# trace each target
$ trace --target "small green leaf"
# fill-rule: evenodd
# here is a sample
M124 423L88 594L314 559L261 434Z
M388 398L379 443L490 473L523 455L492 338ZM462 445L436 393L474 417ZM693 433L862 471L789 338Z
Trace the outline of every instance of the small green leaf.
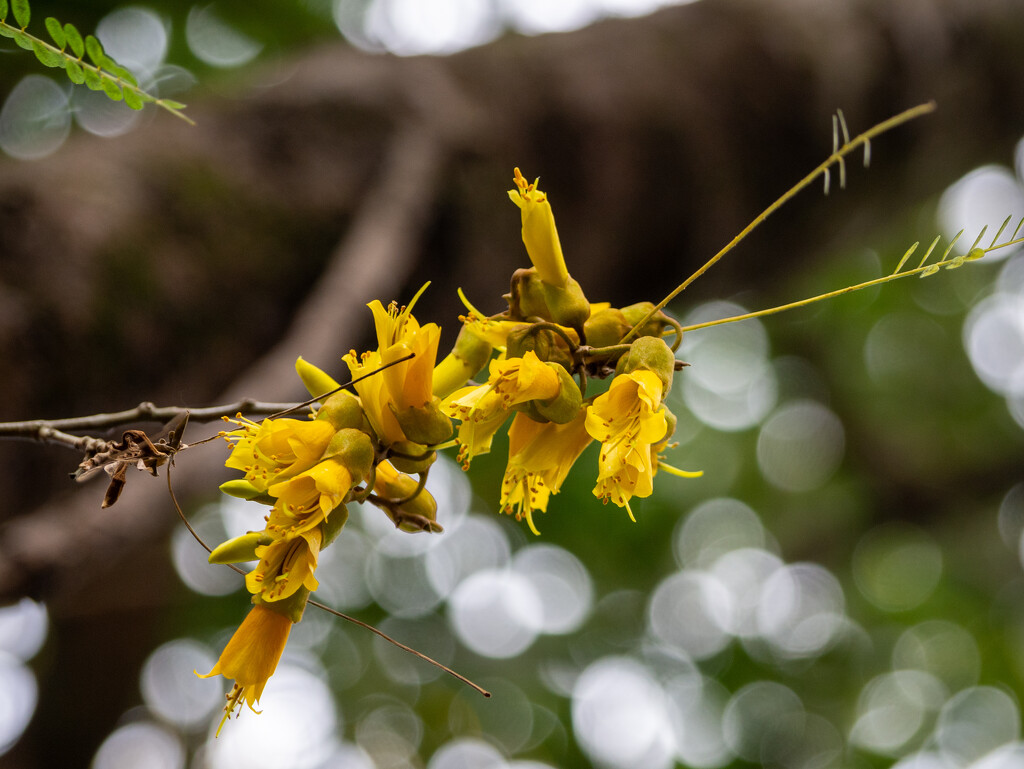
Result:
M139 110L143 109L143 102L137 91L127 87L123 89L124 103L133 110Z
M0 25L0 35L5 37L12 38L16 36L16 30L6 25Z
M59 21L53 17L47 17L45 21L46 28L57 47L62 50L66 47L66 35Z
M16 20L22 29L28 26L30 19L30 9L28 0L11 0L11 7Z
M110 66L106 67L107 70L121 79L121 80L134 86L138 86L138 82L134 76L130 71L118 64L110 60Z
M78 30L70 23L66 23L63 28L67 42L70 46L76 56L80 58L84 55L85 49L84 42Z
M58 53L49 48L39 41L33 41L33 51L40 62L48 67L54 67L58 68L63 66L63 57Z
M97 91L102 89L102 84L100 75L94 70L87 67L83 67L85 85L91 90Z
M182 103L172 100L168 99L161 99L157 102L166 108L178 110L185 109L186 105Z
M120 87L113 80L104 77L102 80L102 89L111 100L116 101L121 101L123 98L123 94Z
M85 74L81 65L76 61L69 58L66 62L65 68L68 76L71 81L76 84L82 84L85 80Z
M105 56L101 44L95 36L91 35L87 35L85 42L85 47L89 57L97 67L103 67Z
M33 38L25 32L19 30L15 30L12 36L18 46L26 50L33 50Z
M0 0L0 22L6 19L9 9L7 0Z

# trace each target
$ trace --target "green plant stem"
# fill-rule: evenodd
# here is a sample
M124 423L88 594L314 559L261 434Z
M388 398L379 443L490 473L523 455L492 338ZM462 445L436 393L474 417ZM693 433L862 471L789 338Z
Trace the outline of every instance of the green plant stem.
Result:
M935 102L928 102L902 112L874 126L838 147L829 157L765 209L716 254L672 291L659 303L622 338L621 343L625 343L632 339L643 326L673 299L731 250L752 231L789 200L837 163L841 163L845 157L861 146L868 147L871 139L904 123L935 110L936 106ZM687 326L683 331L690 330Z

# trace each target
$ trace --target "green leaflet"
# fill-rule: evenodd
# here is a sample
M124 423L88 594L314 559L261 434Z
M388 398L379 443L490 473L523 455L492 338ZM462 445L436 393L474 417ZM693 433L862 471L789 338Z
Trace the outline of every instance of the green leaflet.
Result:
M8 4L7 0L0 0L0 21L5 20L9 10Z
M96 66L102 68L105 62L106 56L103 51L101 44L95 36L91 35L87 35L85 41L85 48L89 57Z
M91 90L97 91L102 89L102 80L99 74L94 69L83 67L84 75L84 84Z
M59 21L53 17L47 17L45 21L46 28L57 47L63 51L66 45L66 35Z
M78 58L81 58L85 52L85 47L83 39L77 29L69 23L66 23L63 28L67 43Z
M123 94L116 82L104 76L101 81L102 89L111 100L116 101L121 101L123 98Z
M32 45L32 49L39 61L47 67L60 68L64 66L64 57L39 41L33 41Z
M126 86L123 90L123 96L125 104L133 110L141 110L144 106L143 101L136 90Z
M82 84L85 80L85 73L82 67L77 61L70 59L66 60L65 68L69 79L76 84Z
M11 0L11 8L17 22L23 29L28 26L30 19L30 8L27 0Z

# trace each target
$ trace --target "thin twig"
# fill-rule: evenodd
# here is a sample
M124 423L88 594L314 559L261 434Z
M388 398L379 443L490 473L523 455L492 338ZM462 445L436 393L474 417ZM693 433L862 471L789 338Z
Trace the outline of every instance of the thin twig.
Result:
M935 110L936 106L935 102L929 102L909 109L878 124L835 149L829 157L765 209L725 246L702 266L672 291L627 333L619 343L625 343L632 339L645 324L659 311L665 308L667 304L731 250L753 230L784 204L819 176L826 173L832 165L842 162L845 156L853 152L857 147L868 144L872 138L906 122Z

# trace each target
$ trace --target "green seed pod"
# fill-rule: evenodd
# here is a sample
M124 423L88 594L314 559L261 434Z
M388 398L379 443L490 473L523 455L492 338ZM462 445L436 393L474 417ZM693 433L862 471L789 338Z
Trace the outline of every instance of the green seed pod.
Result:
M250 532L231 539L219 545L209 554L208 561L212 564L228 564L257 560L255 551L257 547L267 545L273 541L271 536L264 531Z
M359 398L350 392L342 390L327 398L316 414L316 419L328 421L337 431L348 428L362 429L366 426L365 416Z
M621 358L617 367L617 372L627 374L638 369L645 369L655 373L661 380L664 387L662 400L671 388L675 364L675 358L669 346L660 338L648 336L643 336L633 341L627 354Z
M591 315L584 325L584 337L587 344L593 347L607 347L619 344L620 341L632 327L621 310L614 308L607 308Z
M324 455L324 459L335 457L341 461L352 476L353 484L358 484L367 478L373 465L375 456L372 444L368 435L360 430L351 428L345 428L337 432L328 445Z
M412 407L399 411L393 404L389 405L404 434L413 442L426 445L434 445L443 443L451 438L453 433L453 427L451 419L440 411L439 405L441 400L435 397L432 402L422 407Z

